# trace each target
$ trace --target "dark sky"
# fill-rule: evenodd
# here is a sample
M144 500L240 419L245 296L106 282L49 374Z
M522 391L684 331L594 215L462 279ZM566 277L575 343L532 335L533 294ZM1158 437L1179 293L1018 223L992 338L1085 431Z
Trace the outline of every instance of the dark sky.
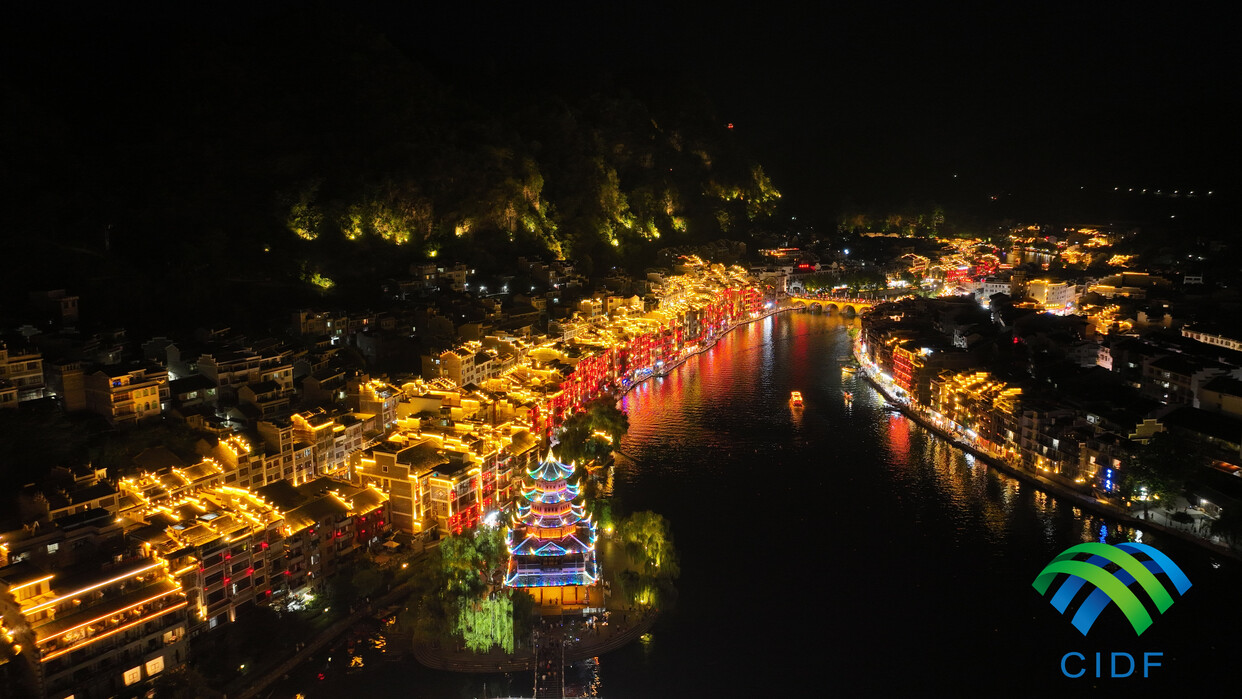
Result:
M347 3L320 2L380 27L394 44L438 74L466 76L486 70L520 80L543 76L608 74L637 92L672 85L699 84L797 207L828 210L842 203L892 205L907 199L980 201L1000 192L1046 200L1068 190L1106 192L1115 187L1212 191L1225 198L1237 191L1238 54L1224 10L1115 3L1060 7L995 3L949 8L930 3L722 3L690 8L677 3L439 3L363 0ZM178 2L118 7L57 5L24 22L7 22L8 63L30 61L36 56L63 62L158 61L169 45L188 38L245 32L260 19L306 3L225 2L190 6Z

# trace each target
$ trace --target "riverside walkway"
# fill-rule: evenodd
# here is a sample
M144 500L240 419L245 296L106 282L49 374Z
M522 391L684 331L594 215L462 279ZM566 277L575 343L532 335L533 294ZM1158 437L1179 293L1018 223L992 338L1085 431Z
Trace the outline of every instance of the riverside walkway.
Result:
M354 612L336 622L304 645L292 656L271 670L255 677L246 679L248 686L235 693L230 692L225 695L231 697L235 696L239 699L249 699L255 696L291 672L315 653L335 640L359 622L390 605L395 604L411 591L411 583L404 583L393 588L372 603L361 604Z
M1134 527L1148 528L1199 546L1220 555L1242 561L1242 552L1225 544L1219 537L1214 537L1204 531L1201 525L1189 531L1184 525L1173 520L1170 513L1159 509L1150 509L1139 514L1092 495L1081 492L1056 481L1018 467L1008 462L1002 455L986 449L938 426L924 413L922 408L896 399L880 378L876 377L866 361L859 357L855 348L853 356L863 367L863 375L871 386L892 406L906 416L937 436L979 459L1066 502L1117 520Z

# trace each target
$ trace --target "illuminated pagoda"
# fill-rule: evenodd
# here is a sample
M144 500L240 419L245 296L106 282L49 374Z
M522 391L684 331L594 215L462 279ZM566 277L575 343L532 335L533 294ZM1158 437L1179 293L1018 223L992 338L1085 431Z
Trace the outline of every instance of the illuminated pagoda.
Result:
M526 472L527 477L506 535L510 557L505 582L506 586L524 588L546 612L603 607L595 549L597 535L596 524L586 515L580 484L568 482L575 470L574 466L560 463L550 451L546 459Z

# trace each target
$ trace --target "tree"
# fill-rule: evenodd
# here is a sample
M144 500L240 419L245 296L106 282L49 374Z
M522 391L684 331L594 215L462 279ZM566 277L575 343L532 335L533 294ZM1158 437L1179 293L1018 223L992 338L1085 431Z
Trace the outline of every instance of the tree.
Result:
M824 272L820 272L803 279L803 285L806 290L812 292L830 289L837 284L838 278L837 276Z
M613 399L609 398L602 398L589 403L587 410L594 430L605 434L610 445L617 445L628 430L628 417L624 412L617 408Z
M447 577L440 546L429 550L420 565L412 566L413 572L409 581L412 589L406 608L397 616L403 629L411 632L414 637L423 643L436 643L448 638L451 633L450 622L456 604L448 590Z
M452 594L467 594L478 591L481 587L480 571L484 562L484 556L477 546L472 533L451 536L441 541L439 548L442 559L441 568L445 576L446 590Z
M361 597L358 589L353 582L353 578L341 574L329 579L327 586L327 595L328 601L324 606L342 611L351 609L353 604Z
M1123 474L1121 484L1122 495L1131 498L1145 494L1150 499L1163 501L1171 507L1176 497L1184 491L1189 478L1207 464L1207 457L1199 443L1167 432L1159 432L1148 443L1138 447Z
M488 651L493 645L498 645L507 653L512 653L514 648L514 606L509 594L505 592L482 599L461 599L459 604L455 630L461 634L469 650L480 653Z
M480 527L474 534L475 546L481 557L482 575L488 584L497 584L497 577L504 571L508 561L508 550L505 536L502 530L498 528Z
M599 438L593 435L590 425L590 416L582 411L571 416L563 422L557 435L558 443L558 458L562 461L568 463L586 462L590 459L589 454L598 449Z
M448 597L443 591L432 589L424 589L415 601L412 609L407 608L406 620L413 618L413 637L426 643L437 643L449 637L451 631L450 624L452 607Z
M641 575L671 579L678 577L680 570L668 522L660 515L649 511L642 511L632 514L620 527L621 538L632 561L639 566Z
M351 581L353 586L361 597L369 597L377 591L383 585L384 579L383 574L373 567L369 566L360 569L354 574Z
M1220 516L1212 522L1211 527L1212 534L1223 538L1232 545L1236 545L1242 541L1242 507L1229 506L1222 509Z
M628 430L628 416L616 407L613 398L603 397L590 402L583 411L572 416L563 423L558 434L558 456L564 463L588 462L595 461L608 456Z
M528 639L533 631L536 613L536 607L534 599L527 591L520 589L509 589L510 598L513 605L513 616L514 634L516 638Z

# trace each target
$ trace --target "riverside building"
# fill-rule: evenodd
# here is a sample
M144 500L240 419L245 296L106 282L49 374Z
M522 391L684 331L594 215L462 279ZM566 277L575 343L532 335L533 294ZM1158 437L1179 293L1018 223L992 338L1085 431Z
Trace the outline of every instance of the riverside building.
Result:
M109 558L100 554L97 561L86 561L65 571L50 572L24 561L0 569L0 657L7 657L10 684L4 688L18 695L60 699L113 696L138 689L138 685L184 664L186 656L187 599L164 559L117 555Z

